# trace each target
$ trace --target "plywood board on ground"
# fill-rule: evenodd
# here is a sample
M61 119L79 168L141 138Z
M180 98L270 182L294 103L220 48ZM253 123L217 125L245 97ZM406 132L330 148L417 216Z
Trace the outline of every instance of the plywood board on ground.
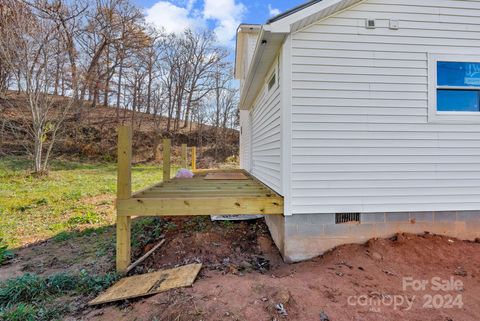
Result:
M244 174L240 172L221 172L217 173L209 173L205 176L204 180L248 180L248 177Z
M157 293L180 287L186 287L192 285L202 266L202 264L190 264L181 267L144 274L123 278L93 300L89 302L89 305L93 305L106 303L140 297Z

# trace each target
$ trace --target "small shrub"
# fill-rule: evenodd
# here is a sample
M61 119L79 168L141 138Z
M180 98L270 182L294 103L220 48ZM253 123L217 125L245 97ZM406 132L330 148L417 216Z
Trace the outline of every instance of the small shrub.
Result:
M100 216L96 213L91 211L88 211L83 214L71 217L68 221L68 225L72 226L88 224L95 224L100 222L101 220Z
M79 200L83 197L82 192L78 190L74 190L63 194L64 195L64 199L69 200L75 200L73 201Z
M20 304L8 306L4 309L0 308L0 320L17 321L46 321L59 320L62 314L65 310L65 308L62 309L58 307L49 306L49 307L34 304L30 304L18 303Z
M15 208L16 211L22 212L22 213L27 211L28 210L33 208L34 207L30 204L23 204L25 205L20 205Z
M75 236L75 233L70 232L66 231L62 231L53 237L53 240L59 242L65 241L70 239Z
M178 226L174 223L169 221L165 221L163 225L166 230L168 231L172 231L176 229L177 227Z
M10 306L4 309L0 310L0 317L2 320L17 321L34 321L38 320L37 316L37 312L34 306L26 304L21 303L14 306Z
M134 221L132 228L132 247L137 248L145 245L162 237L162 235L166 232L175 230L178 226L174 223L157 217L146 217Z
M96 294L105 288L109 286L118 279L117 273L108 273L104 275L91 275L87 272L83 270L78 274L70 274L60 273L45 277L41 277L35 274L28 273L16 278L10 279L0 283L0 307L5 308L18 303L35 304L40 303L51 297L55 297L60 295L85 293Z
M1 265L12 258L13 258L14 254L8 249L8 245L4 242L4 240L0 238L0 265Z
M235 227L235 223L233 221L225 220L224 221L220 221L220 225L222 225L222 227L229 229L233 229Z
M208 224L210 219L209 217L205 216L195 216L185 223L185 226L187 230L198 232L202 232L207 230L209 226Z
M6 306L21 302L26 302L31 303L40 300L43 296L47 294L46 281L36 275L27 273L17 278L11 279L6 281L0 285L0 305Z
M48 200L45 198L41 198L37 200L36 199L35 204L38 206L46 205L48 204Z

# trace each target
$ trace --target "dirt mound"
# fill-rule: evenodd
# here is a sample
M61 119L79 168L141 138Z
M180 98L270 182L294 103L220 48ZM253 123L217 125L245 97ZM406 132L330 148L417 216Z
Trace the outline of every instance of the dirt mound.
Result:
M174 218L168 219L161 224L175 227L165 235L166 243L142 264L135 273L170 267L181 264L200 262L204 264L204 269L219 271L226 273L238 274L254 270L264 272L271 268L273 264L277 265L282 262L278 252L270 237L268 229L263 220L256 220L237 222L224 221L218 222L212 222L209 217L202 216L191 218ZM153 245L150 242L143 250L145 254ZM144 253L134 253L138 256Z
M171 222L181 228L175 232L167 233L167 241L160 251L146 262L144 269L165 267L192 261L202 261L206 266L192 288L167 292L143 299L84 312L83 317L88 320L247 320L255 321L264 320L362 320L475 321L480 320L480 244L427 234L421 236L401 234L389 239L374 239L362 245L343 245L311 261L294 264L284 264L267 233L263 221L254 222L226 223L227 227L206 221L188 226L188 220L176 219ZM270 264L262 269L255 268L250 259L261 257ZM425 284L424 288L418 288L418 284Z

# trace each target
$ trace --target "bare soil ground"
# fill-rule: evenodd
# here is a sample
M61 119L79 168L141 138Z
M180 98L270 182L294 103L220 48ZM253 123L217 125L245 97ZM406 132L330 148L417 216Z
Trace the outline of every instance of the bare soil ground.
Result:
M178 289L144 298L95 307L85 306L92 296L75 297L77 308L65 320L179 320L244 320L248 321L297 320L359 320L480 321L480 242L467 242L431 234L417 235L401 234L389 239L373 239L365 244L344 245L310 261L294 264L284 264L263 220L239 222L211 222L208 216L189 218L168 218L142 225L135 233L138 244L133 257L139 257L164 237L167 242L132 273L139 273L201 261L204 266L192 288ZM17 250L15 260L0 268L0 279L30 272L45 275L60 272L77 272L82 269L98 274L114 269L113 246L114 232L112 227L103 231L63 241L50 240ZM425 289L413 289L410 283L403 289L404 280L426 281ZM443 289L435 288L439 283Z
M132 301L86 309L76 317L88 320L246 320L250 321L269 320L380 320L457 321L480 320L480 244L427 234L418 236L402 234L389 239L374 239L362 245L349 245L341 246L322 256L309 261L296 264L284 264L270 237L263 221L231 223L212 223L207 219L174 219L169 222L178 228L165 234L166 242L136 273L195 261L204 263L204 267L192 288L176 290ZM413 289L409 282L404 290L403 283L409 279L427 282L424 289Z

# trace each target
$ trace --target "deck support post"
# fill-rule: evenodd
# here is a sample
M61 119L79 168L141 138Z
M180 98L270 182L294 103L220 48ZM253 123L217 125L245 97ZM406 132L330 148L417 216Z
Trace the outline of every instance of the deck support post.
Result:
M131 183L131 171L132 149L132 129L128 126L120 126L118 130L118 162L117 185L117 200L128 200L131 196L132 192ZM116 231L116 266L117 272L125 272L131 261L131 216L119 216L117 210Z
M187 168L187 144L182 144L181 147L181 168Z
M196 148L197 147L193 146L191 152L191 163L192 161L191 167L192 171L196 171Z
M171 140L169 139L163 139L163 180L164 182L170 180L171 170L171 163L170 159L171 151Z

